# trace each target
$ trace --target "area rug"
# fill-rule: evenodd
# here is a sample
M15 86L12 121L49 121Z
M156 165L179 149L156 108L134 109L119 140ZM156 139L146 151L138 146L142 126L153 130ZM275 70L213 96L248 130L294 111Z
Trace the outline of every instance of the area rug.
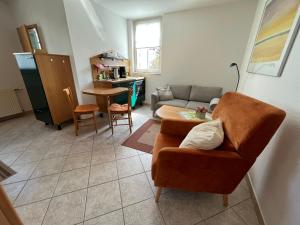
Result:
M122 145L127 147L134 148L134 149L148 153L152 153L152 150L156 136L159 133L160 129L160 121L152 119L150 119L146 122L139 128L126 140L122 143Z

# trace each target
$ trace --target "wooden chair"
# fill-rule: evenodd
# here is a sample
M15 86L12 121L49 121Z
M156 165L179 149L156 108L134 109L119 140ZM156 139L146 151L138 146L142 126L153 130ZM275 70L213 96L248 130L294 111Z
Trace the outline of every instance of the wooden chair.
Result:
M131 101L132 93L133 93L132 89L129 89L128 96L128 103L126 104L121 105L116 103L112 103L111 105L111 99L108 95L107 101L108 101L107 105L108 107L107 112L108 110L109 123L112 130L112 135L113 133L113 126L126 125L129 125L130 133L132 132L132 126L131 107ZM128 118L128 123L124 124L118 124L117 121L120 120L127 120ZM122 115L127 113L128 115L128 117L123 117ZM115 125L114 124L115 121Z
M62 90L66 93L66 94L72 111L75 129L75 133L78 137L79 123L85 120L93 120L94 126L97 134L97 129L95 113L96 112L100 109L99 108L98 106L94 104L76 105L75 104L73 97L73 95L70 87L68 87ZM84 114L92 114L92 116L88 118L84 119L80 119L80 116Z

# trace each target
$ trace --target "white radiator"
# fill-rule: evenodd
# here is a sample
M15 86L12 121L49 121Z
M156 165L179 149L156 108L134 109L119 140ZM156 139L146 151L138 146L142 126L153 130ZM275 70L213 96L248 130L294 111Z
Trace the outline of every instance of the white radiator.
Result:
M15 90L11 89L0 89L0 118L16 115L17 114L22 113L22 110L16 93Z

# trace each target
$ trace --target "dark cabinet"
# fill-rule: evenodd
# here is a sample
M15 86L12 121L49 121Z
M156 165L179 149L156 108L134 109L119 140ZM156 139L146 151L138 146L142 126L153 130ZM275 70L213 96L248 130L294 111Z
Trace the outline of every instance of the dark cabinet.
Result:
M71 87L74 94L74 98L77 104L77 99L75 87L69 57L64 55L42 54L20 53L15 53L16 60L22 75L36 118L36 119L44 122L48 124L54 124L60 127L61 124L66 121L72 119L72 113L67 101L67 99L63 91L64 88Z
M138 104L142 105L144 100L145 100L145 79L140 79L142 80L129 81L127 82L115 83L111 86L116 87L121 87L132 88L133 92L131 100L131 105L133 108ZM129 94L125 93L118 96L114 97L114 102L118 103L119 104L123 104L127 103L128 95Z

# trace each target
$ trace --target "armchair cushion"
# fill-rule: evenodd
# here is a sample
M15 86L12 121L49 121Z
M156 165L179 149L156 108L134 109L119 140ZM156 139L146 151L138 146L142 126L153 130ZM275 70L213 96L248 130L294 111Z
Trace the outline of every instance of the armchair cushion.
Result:
M202 123L192 128L192 129L185 138L182 142L179 147L182 148L189 148L196 149L211 150L216 148L221 145L224 139L224 134L222 126L222 121L218 119L216 120L211 121L203 123Z

